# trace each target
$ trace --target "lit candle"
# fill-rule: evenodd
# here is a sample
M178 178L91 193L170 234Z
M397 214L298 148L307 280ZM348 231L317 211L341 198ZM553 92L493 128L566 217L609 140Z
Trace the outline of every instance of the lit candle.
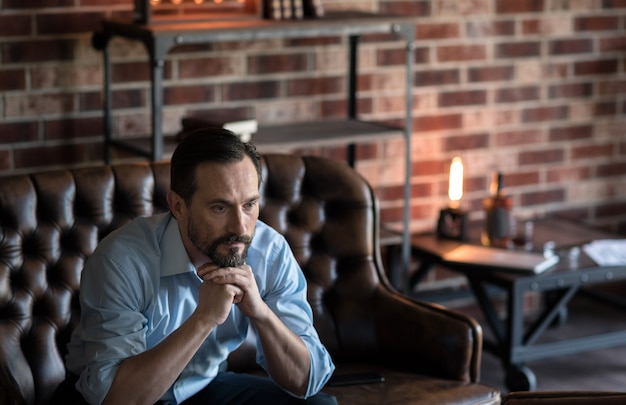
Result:
M463 195L463 165L461 157L455 157L452 161L450 168L450 173L448 194L450 201L450 208L459 208L461 199Z

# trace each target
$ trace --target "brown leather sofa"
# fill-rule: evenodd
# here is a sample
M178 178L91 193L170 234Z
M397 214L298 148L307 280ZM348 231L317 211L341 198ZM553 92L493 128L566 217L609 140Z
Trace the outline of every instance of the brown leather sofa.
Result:
M337 374L369 370L379 372L386 380L381 383L324 388L337 396L341 404L499 404L501 394L495 389L478 383L482 340L481 329L474 320L438 306L405 298L391 288L380 265L377 204L371 189L358 174L343 163L321 158L286 155L265 155L261 218L286 236L309 282L309 299L314 312L316 327L337 364ZM103 236L137 216L166 210L165 194L169 186L169 162L124 164L54 171L0 178L0 404L46 404L65 374L63 359L68 338L78 319L79 280L83 264ZM254 360L245 346L230 357L229 367L243 371Z

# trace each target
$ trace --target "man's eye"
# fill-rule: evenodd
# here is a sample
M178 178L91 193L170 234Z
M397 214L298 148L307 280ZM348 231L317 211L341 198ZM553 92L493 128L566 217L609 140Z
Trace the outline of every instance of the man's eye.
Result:
M227 210L226 206L222 205L216 205L218 206L213 206L213 210L219 212L223 212Z

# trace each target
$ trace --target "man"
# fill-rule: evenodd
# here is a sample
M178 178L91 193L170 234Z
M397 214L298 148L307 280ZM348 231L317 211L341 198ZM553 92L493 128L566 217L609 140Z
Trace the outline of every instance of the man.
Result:
M334 366L312 325L312 312L306 300L306 282L284 238L258 219L259 211L260 157L252 144L242 142L229 131L213 128L191 134L180 143L171 159L171 189L166 197L171 212L147 218L139 218L103 239L85 265L81 283L81 319L68 347L67 367L82 398L90 404L236 404L245 403L266 404L336 404L335 398L318 392L333 373ZM245 339L249 326L257 334L257 360L271 378L243 375L220 371L223 362Z

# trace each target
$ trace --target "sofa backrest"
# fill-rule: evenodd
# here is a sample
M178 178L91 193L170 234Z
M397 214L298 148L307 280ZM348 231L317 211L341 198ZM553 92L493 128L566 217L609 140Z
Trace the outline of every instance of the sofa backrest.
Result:
M147 216L167 209L165 196L169 186L169 162L156 162L93 167L0 178L0 404L45 404L65 375L63 360L70 334L79 319L78 295L81 271L85 261L94 250L100 239L137 216ZM368 185L358 174L343 163L323 158L288 155L264 155L260 218L285 235L309 282L308 298L314 312L316 328L329 351L347 356L356 348L350 336L359 337L359 345L367 344L367 336L372 335L365 320L368 308L350 297L356 291L364 298L373 293L380 281L377 271L377 211L373 194ZM353 322L340 329L337 325L346 317L365 321L358 325Z

